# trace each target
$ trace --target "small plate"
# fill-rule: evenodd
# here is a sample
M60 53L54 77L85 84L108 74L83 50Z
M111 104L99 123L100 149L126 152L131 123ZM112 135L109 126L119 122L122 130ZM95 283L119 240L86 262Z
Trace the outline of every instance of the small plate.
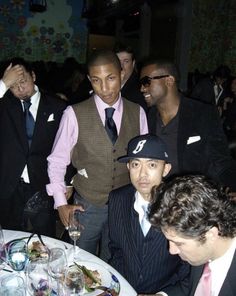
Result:
M85 266L87 269L92 270L97 270L99 273L101 277L101 285L104 286L105 286L111 289L114 289L117 294L119 294L120 290L120 285L119 281L115 275L111 273L108 269L97 263L90 261L77 261L76 264ZM84 291L83 295L90 296L95 296L101 294L102 291L100 290L96 290L92 292L88 292Z

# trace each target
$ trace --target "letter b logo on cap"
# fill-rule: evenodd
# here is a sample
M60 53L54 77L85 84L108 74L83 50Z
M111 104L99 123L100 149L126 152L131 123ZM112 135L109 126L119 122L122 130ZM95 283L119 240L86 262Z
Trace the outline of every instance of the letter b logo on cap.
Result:
M136 147L133 151L133 154L137 154L138 153L143 149L144 145L145 144L147 140L142 140L140 141L139 141Z

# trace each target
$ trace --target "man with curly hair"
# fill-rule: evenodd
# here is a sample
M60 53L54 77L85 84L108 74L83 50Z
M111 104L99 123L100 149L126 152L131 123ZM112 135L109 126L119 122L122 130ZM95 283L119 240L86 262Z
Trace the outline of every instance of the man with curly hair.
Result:
M182 285L182 290L169 295L208 296L236 296L236 203L215 183L203 176L183 176L174 179L153 191L153 202L150 208L149 217L151 224L155 227L161 227L164 234L169 241L169 252L174 255L178 254L182 259L188 262L192 265L190 279L188 287Z

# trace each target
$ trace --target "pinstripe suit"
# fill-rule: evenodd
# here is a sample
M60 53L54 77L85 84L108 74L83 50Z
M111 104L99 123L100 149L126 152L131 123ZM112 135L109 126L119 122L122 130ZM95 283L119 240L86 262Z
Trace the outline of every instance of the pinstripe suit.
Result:
M111 257L110 264L116 269L125 277L138 293L154 293L161 290L168 292L168 286L174 285L180 280L184 279L188 273L189 269L188 264L184 263L179 257L170 255L168 249L168 243L163 234L151 227L146 237L144 237L139 223L138 214L134 209L135 193L135 188L131 185L126 185L111 192L109 196L109 212L108 217L110 241L109 245L111 253Z

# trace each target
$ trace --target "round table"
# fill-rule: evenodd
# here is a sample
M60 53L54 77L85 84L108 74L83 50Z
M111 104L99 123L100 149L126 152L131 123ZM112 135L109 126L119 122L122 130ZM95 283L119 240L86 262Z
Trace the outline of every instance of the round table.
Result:
M88 261L96 263L101 265L107 269L115 275L118 279L120 283L120 296L136 296L137 294L136 292L123 276L111 266L102 260L98 257L82 249L79 249L79 257L84 261ZM72 245L60 240L52 238L46 236L42 236L42 238L46 245L50 247L59 247L64 249L67 256L69 262L72 255L71 249ZM7 230L3 230L3 233L5 242L6 242L19 238L28 237L32 234L26 232ZM0 277L8 272L3 270L1 271L0 272ZM37 240L37 238L35 235L35 240Z

